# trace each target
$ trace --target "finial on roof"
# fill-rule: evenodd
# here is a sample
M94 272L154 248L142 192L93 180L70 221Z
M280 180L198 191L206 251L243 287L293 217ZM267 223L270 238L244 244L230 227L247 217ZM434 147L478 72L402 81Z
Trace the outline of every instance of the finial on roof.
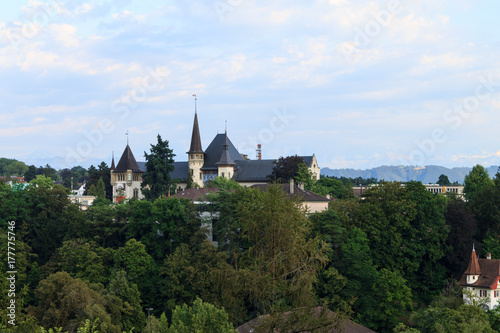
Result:
M195 114L197 114L197 96L198 95L194 94L191 96L195 97Z
M126 133L127 139L127 147L129 144L129 131L128 129Z
M112 159L111 168L109 169L114 170L115 168L114 153L114 151L112 151L112 152Z
M473 250L471 251L475 252L475 244L473 242Z

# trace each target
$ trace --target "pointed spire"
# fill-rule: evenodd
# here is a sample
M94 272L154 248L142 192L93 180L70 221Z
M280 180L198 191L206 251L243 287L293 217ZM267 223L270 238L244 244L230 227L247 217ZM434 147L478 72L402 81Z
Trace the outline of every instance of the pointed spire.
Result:
M114 150L112 153L112 161L111 165L110 170L115 170L115 166L114 155Z
M219 162L215 163L217 165L235 165L235 163L232 159L230 155L228 147L229 147L228 141L227 130L227 122L226 120L226 125L224 142L223 147L224 147Z
M466 271L465 270L465 274L470 275L479 275L482 273L481 272L478 259L475 251L475 247L473 243L473 250L472 250L470 259L469 264Z
M197 100L196 95L192 95L195 96L195 114L193 126L191 143L189 151L187 152L188 154L195 153L204 153L202 147L200 134L198 122L196 100Z
M127 145L116 167L116 171L119 172L124 172L128 170L132 170L134 172L138 172L143 173L143 172L138 165L136 160L129 146L130 145Z

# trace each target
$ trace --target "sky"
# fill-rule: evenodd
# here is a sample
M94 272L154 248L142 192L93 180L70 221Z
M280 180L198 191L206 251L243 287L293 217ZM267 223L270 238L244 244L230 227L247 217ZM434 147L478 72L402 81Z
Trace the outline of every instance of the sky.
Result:
M497 142L500 120L500 45L498 17L500 2L495 0L389 0L385 1L345 0L274 0L140 0L89 1L73 0L19 0L14 2L3 2L0 8L0 129L0 156L39 164L50 163L59 168L110 162L113 152L118 159L128 141L136 159L142 161L159 134L175 152L177 161L187 160L195 107L195 93L203 148L227 126L228 136L240 152L254 159L257 144L262 144L262 157L268 159L292 155L316 155L320 167L365 169L385 165L438 165L447 167L500 165L500 147Z

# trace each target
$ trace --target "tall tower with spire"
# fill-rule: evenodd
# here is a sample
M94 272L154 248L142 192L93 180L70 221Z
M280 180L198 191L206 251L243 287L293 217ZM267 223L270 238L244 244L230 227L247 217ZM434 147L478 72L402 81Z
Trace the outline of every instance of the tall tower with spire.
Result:
M197 112L197 99L196 95L192 95L195 97L195 114L190 148L188 152L188 167L194 183L196 183L199 187L203 187L203 174L201 170L204 164L204 152L202 148L201 140L198 121Z
M216 164L218 168L218 177L223 177L227 179L231 179L231 178L234 174L234 168L236 164L232 159L229 152L229 147L227 135L227 123L226 126L224 138L223 150L221 156L219 160Z

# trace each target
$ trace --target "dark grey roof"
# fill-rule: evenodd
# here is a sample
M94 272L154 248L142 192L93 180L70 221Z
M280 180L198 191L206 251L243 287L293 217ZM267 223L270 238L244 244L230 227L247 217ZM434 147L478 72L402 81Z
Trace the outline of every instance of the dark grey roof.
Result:
M275 160L240 160L236 162L235 173L232 179L239 182L261 182L259 181L267 182L267 176L271 174L273 169Z
M174 179L180 179L182 183L187 181L188 171L188 162L174 162L173 165L174 165L174 169L170 174L173 180ZM146 170L146 162L138 162L138 164L141 170L145 172Z
M216 164L220 159L223 152L225 141L225 134L217 134L205 151L205 162L201 170L219 170ZM232 161L244 160L244 159L237 150L232 143L228 137L227 142L229 155Z
M225 134L225 141L223 146L223 150L220 158L216 165L231 166L235 165L235 163L231 158L228 148L229 147L228 144L227 131Z
M118 172L126 172L127 170L131 170L134 172L142 172L142 171L138 165L136 160L128 144L127 145L116 167L115 171Z
M305 164L309 167L311 167L312 159L313 161L313 156L298 156L302 158L303 158Z
M193 126L191 144L190 149L187 153L189 154L194 153L203 153L200 135L199 127L198 122L197 113L195 113L194 123Z

